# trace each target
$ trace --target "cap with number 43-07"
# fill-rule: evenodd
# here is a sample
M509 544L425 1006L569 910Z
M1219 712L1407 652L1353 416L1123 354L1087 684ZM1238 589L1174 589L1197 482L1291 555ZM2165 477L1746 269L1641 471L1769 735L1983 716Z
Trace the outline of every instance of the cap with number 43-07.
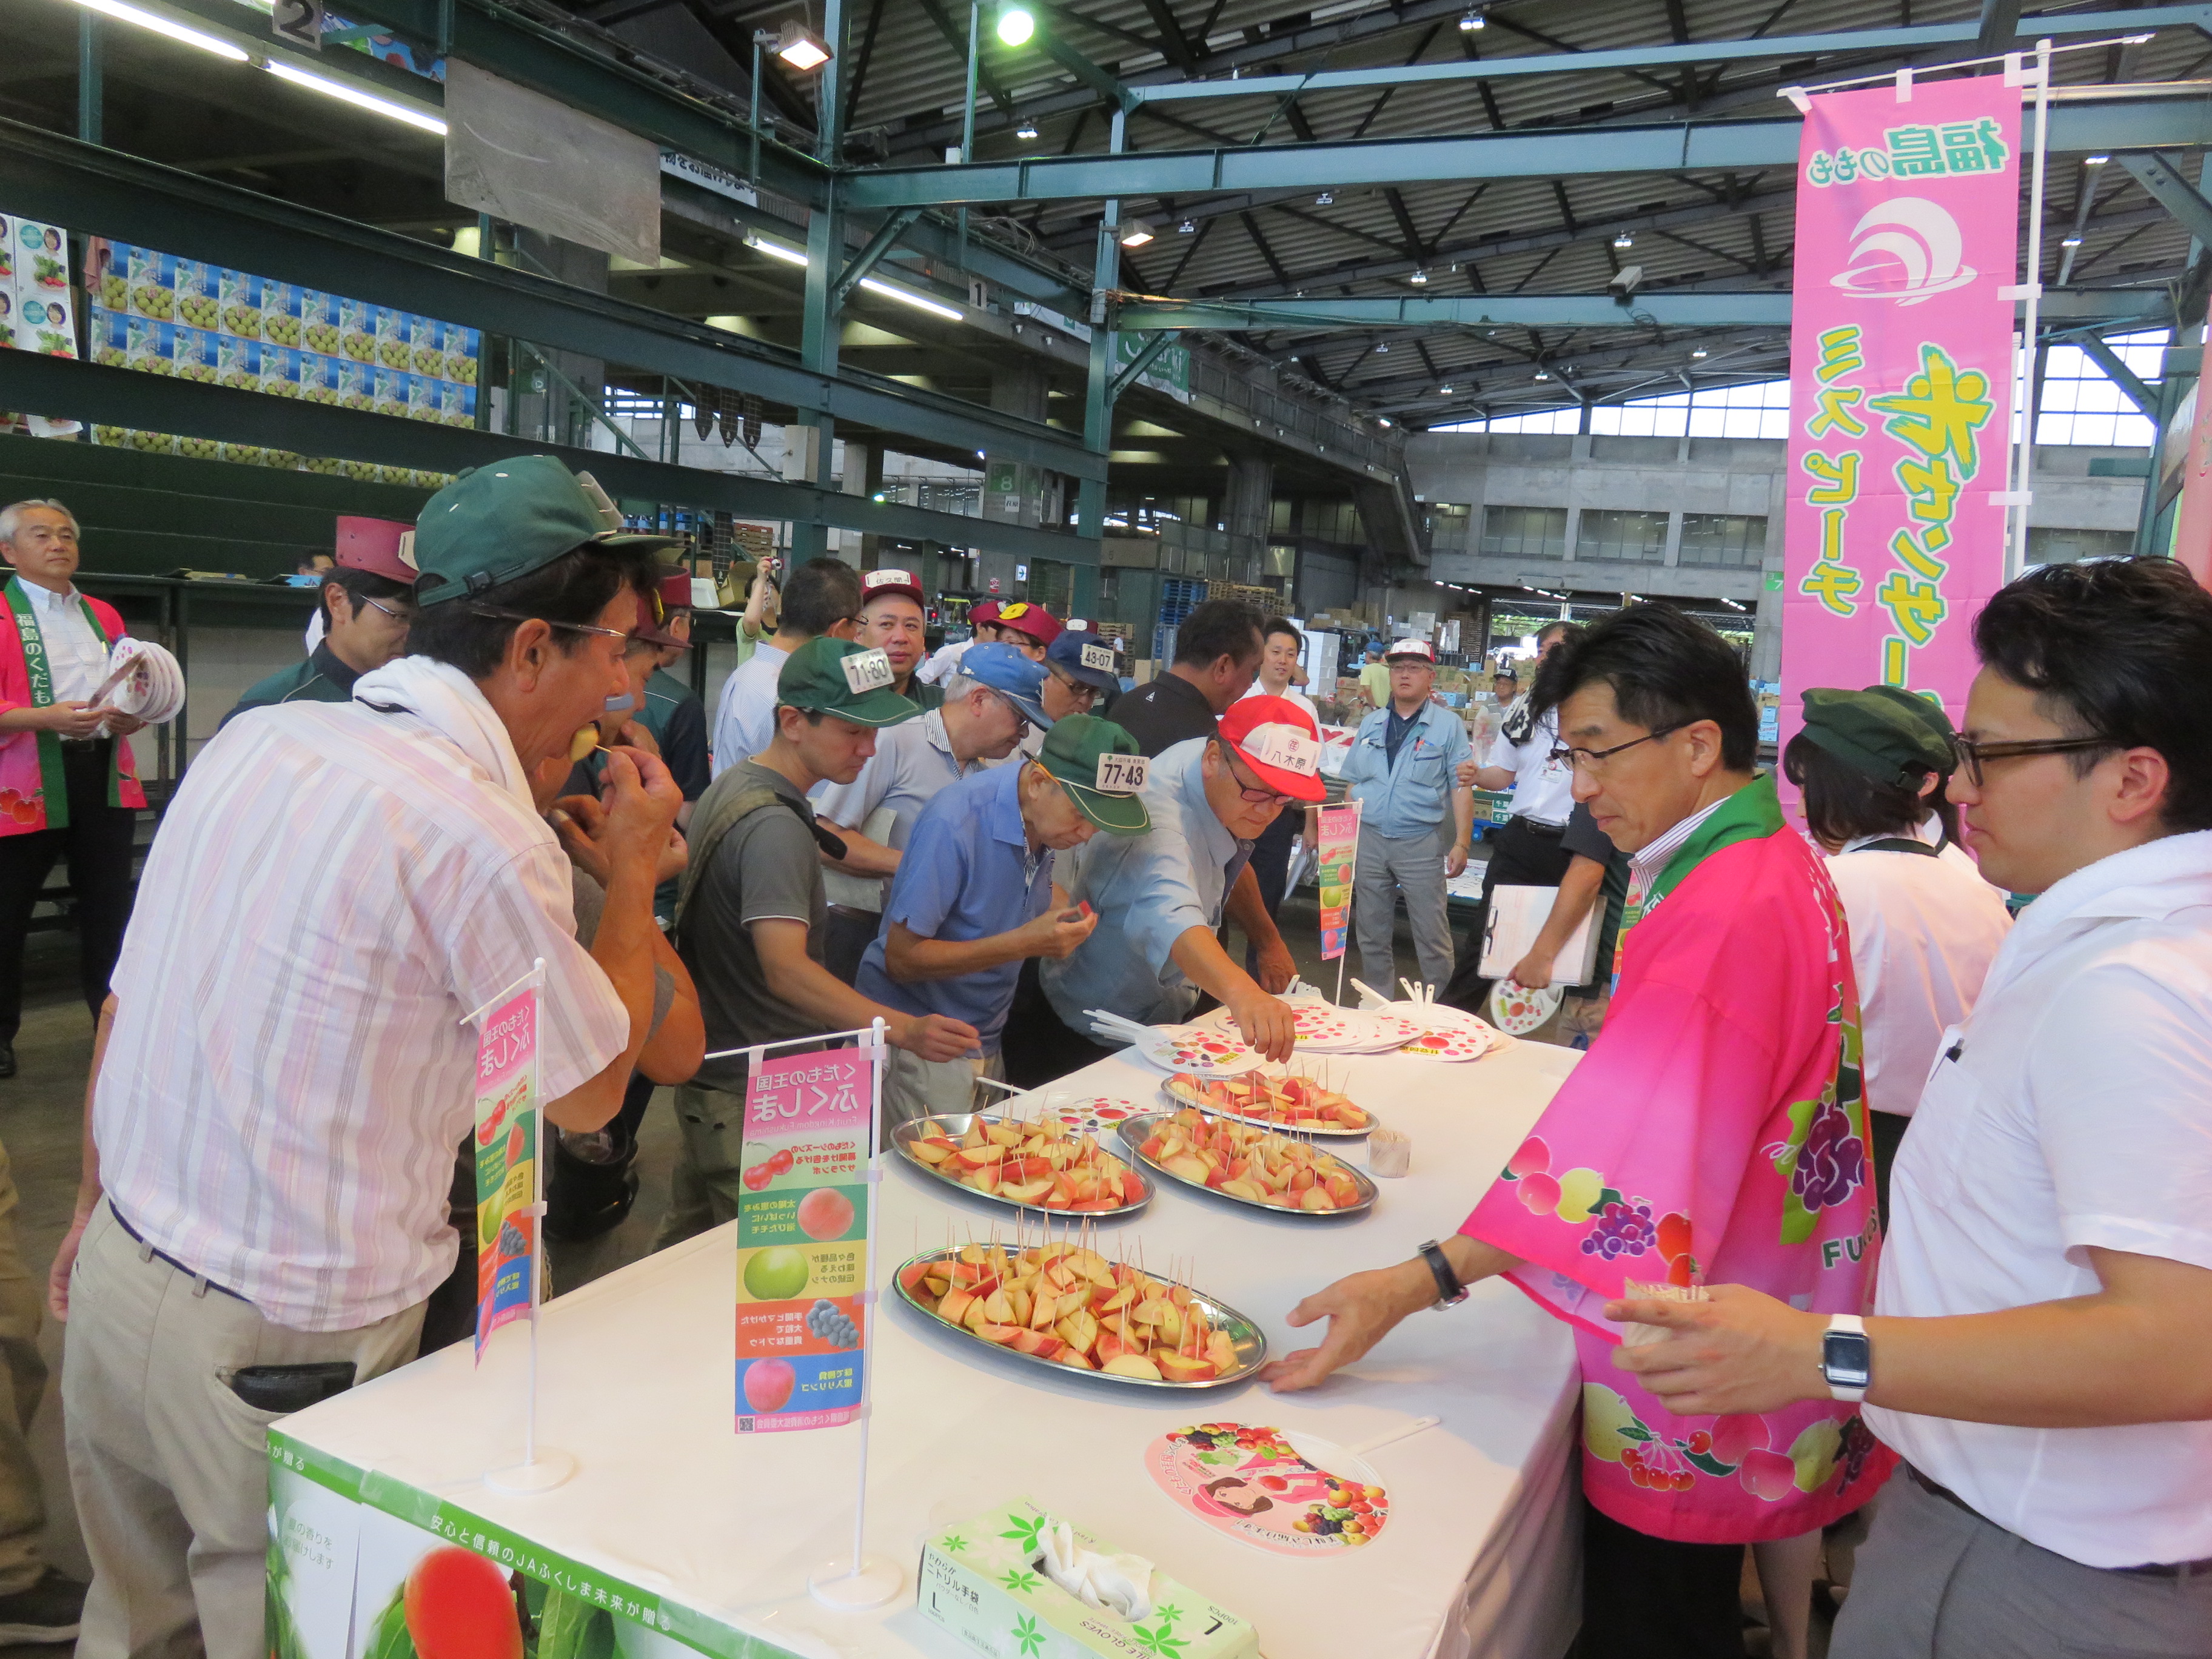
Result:
M1093 823L1109 833L1132 836L1150 830L1151 817L1140 793L1148 778L1148 762L1139 751L1136 738L1123 728L1104 718L1077 714L1060 720L1047 732L1036 759L1061 784L1075 804Z
M893 674L884 650L823 635L807 641L790 654L778 674L777 703L863 726L883 727L898 724L922 713L918 705L891 690Z
M1105 635L1072 623L1054 640L1047 650L1046 663L1079 682L1110 695L1121 688L1113 643Z
M1270 788L1297 800L1317 804L1326 797L1326 785L1320 769L1321 744L1316 725L1303 708L1285 699L1261 696L1240 698L1218 720L1218 734Z

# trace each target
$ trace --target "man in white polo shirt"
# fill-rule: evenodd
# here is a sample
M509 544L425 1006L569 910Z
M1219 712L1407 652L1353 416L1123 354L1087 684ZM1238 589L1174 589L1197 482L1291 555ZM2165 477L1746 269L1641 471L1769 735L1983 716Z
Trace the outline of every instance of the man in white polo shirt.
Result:
M657 758L626 749L609 755L596 842L608 865L604 914L589 953L575 942L569 862L532 800L532 777L629 685L622 655L665 538L624 534L618 513L550 457L526 456L466 473L429 501L417 526L418 605L410 655L361 677L347 705L301 702L252 712L209 744L173 797L151 849L95 1048L78 1216L55 1266L53 1308L69 1319L63 1381L71 1482L94 1574L78 1645L86 1659L204 1652L211 1659L262 1659L268 1426L281 1416L414 1358L425 1301L457 1258L447 1208L454 1149L471 1125L477 1031L464 1019L544 963L539 1066L547 1118L560 1129L595 1130L615 1115L650 1027L658 950L652 890L681 794Z
M1986 878L2037 896L2004 940L1972 1013L1945 1034L1893 1176L1893 1214L1871 1318L1810 1315L1734 1285L1715 1286L1710 1303L1614 1303L1606 1315L1677 1328L1675 1338L1621 1352L1617 1360L1683 1418L1765 1412L1801 1399L1865 1398L1868 1425L1906 1461L1882 1498L1830 1650L1838 1659L2212 1654L2212 732L2203 700L2212 679L2212 599L2179 563L2159 557L2044 567L1999 591L1974 625L1982 667L1969 699L1950 793Z

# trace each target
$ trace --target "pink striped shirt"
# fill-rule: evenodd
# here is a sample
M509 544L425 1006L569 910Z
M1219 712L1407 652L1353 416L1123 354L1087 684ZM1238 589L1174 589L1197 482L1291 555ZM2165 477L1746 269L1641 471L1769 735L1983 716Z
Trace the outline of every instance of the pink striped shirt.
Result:
M569 866L550 828L445 735L410 714L382 714L358 704L289 704L241 717L207 747L186 775L153 842L112 984L119 1006L94 1098L94 1129L106 1192L145 1240L246 1299L272 1322L312 1332L356 1328L421 1302L450 1272L458 1246L446 1212L456 1148L471 1125L476 1030L460 1019L545 958L541 1076L550 1100L603 1071L626 1047L629 1018L610 980L574 940Z

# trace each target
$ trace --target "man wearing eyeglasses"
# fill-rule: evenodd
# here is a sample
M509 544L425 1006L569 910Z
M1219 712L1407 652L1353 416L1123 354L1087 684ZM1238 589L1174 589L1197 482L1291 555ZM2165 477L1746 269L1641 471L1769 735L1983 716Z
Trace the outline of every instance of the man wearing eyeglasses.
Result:
M827 861L829 870L845 878L830 882L831 905L824 959L829 970L848 984L854 982L863 955L877 935L891 882L922 810L937 793L982 763L1011 757L1027 729L1052 724L1038 701L1046 671L1010 644L994 643L972 647L945 684L944 703L915 719L886 727L877 737L873 753L850 783L831 783L813 803L823 827L845 842L844 859Z
M1846 1398L1808 1397L1748 1425L1681 1420L1613 1364L1626 1330L1611 1308L1631 1282L1688 1289L1712 1279L1750 1279L1792 1306L1856 1316L1869 1304L1877 1243L1856 1065L1856 1008L1843 912L1814 849L1784 820L1771 778L1753 775L1759 715L1735 653L1714 631L1663 605L1633 604L1563 644L1546 664L1533 694L1538 714L1554 708L1576 797L1632 863L1616 987L1605 1028L1456 1234L1398 1266L1339 1280L1291 1310L1292 1326L1330 1322L1321 1346L1278 1359L1262 1374L1279 1389L1307 1388L1364 1353L1404 1318L1499 1274L1573 1328L1583 1379L1583 1646L1604 1656L1740 1651L1742 1546L1757 1546L1769 1589L1794 1584L1797 1608L1770 1615L1802 1628L1820 1528L1863 1505L1890 1467Z
M1302 710L1278 698L1237 701L1221 718L1218 734L1188 738L1152 758L1143 793L1152 827L1144 836L1092 841L1065 884L1073 901L1090 903L1100 920L1090 940L1066 959L1039 963L1040 997L1018 1000L1006 1036L1007 1079L1024 1087L1056 1078L1112 1052L1086 1037L1094 1008L1145 1024L1173 1024L1188 1018L1202 992L1224 1005L1246 1039L1272 1060L1288 1060L1293 1042L1291 1011L1228 955L1216 935L1232 884L1253 842L1285 808L1323 798L1317 729Z
M1957 1655L2203 1654L2212 1650L2212 600L2178 562L2153 557L2043 567L1998 592L1974 623L1980 669L1968 697L1949 793L1987 880L2036 896L2003 940L1972 1012L1944 1035L1891 1176L1892 1224L1872 1317L1846 1324L1723 1281L1701 1305L1627 1304L1606 1313L1675 1328L1677 1335L1623 1356L1672 1412L1776 1413L1835 1393L1866 1397L1870 1426L1908 1465L1882 1498L1833 1638L1837 1659L1949 1659Z
M106 1659L155 1650L263 1659L269 1422L414 1358L426 1299L457 1260L447 1204L454 1150L471 1125L479 1011L543 968L537 1060L546 1120L560 1129L596 1130L616 1114L650 1032L658 968L676 961L653 919L652 892L679 793L657 758L623 749L608 758L604 810L587 835L607 872L603 915L588 952L576 942L569 860L537 805L532 783L629 684L623 660L665 538L628 533L613 506L550 456L522 456L471 471L430 499L416 529L418 610L407 655L361 677L347 705L297 702L240 719L206 746L172 799L149 854L94 1048L81 1194L49 1287L52 1307L69 1322L63 1385L71 1481L94 1575L80 1644Z
M413 585L417 573L410 562L412 526L393 521L343 516L337 520L336 565L325 572L318 601L323 635L304 662L266 677L248 689L223 720L225 725L247 709L301 701L347 703L358 678L404 653L413 615Z

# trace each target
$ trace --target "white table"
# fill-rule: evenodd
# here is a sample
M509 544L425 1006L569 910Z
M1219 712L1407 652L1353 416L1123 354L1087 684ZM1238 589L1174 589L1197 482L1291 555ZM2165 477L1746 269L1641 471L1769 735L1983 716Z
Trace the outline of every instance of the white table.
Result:
M366 1473L372 1506L479 1519L659 1601L704 1652L757 1655L742 1637L804 1656L951 1656L959 1650L915 1610L913 1569L923 1537L1018 1496L1029 1497L1254 1620L1268 1659L1492 1655L1557 1659L1575 1625L1577 1485L1569 1451L1577 1393L1569 1334L1515 1290L1493 1281L1454 1312L1418 1316L1320 1391L1277 1397L1258 1385L1176 1396L1055 1376L986 1352L894 1304L878 1321L868 1547L906 1567L906 1591L886 1610L855 1616L821 1609L804 1590L808 1571L846 1549L859 1429L738 1437L732 1426L733 1230L725 1228L604 1278L549 1304L541 1321L542 1443L575 1453L580 1470L564 1487L535 1498L494 1494L479 1474L519 1462L526 1328L500 1332L479 1370L463 1343L283 1422L279 1444ZM1313 1340L1283 1322L1299 1297L1346 1272L1403 1261L1420 1241L1456 1229L1578 1056L1525 1042L1468 1066L1396 1055L1331 1060L1355 1097L1413 1139L1413 1175L1386 1182L1369 1217L1333 1225L1237 1211L1160 1180L1149 1211L1109 1235L1142 1237L1147 1260L1195 1259L1194 1282L1258 1322L1276 1354ZM1237 1420L1302 1430L1349 1446L1427 1413L1443 1425L1370 1455L1392 1493L1392 1524L1375 1546L1319 1562L1267 1555L1176 1510L1140 1466L1149 1440L1191 1420ZM1009 1218L1003 1207L958 1198L893 1156L885 1159L877 1280L917 1249ZM1152 1099L1158 1074L1118 1058L1078 1073L1056 1088ZM363 1550L363 1606L381 1606L398 1577ZM624 1653L683 1652L659 1637Z

